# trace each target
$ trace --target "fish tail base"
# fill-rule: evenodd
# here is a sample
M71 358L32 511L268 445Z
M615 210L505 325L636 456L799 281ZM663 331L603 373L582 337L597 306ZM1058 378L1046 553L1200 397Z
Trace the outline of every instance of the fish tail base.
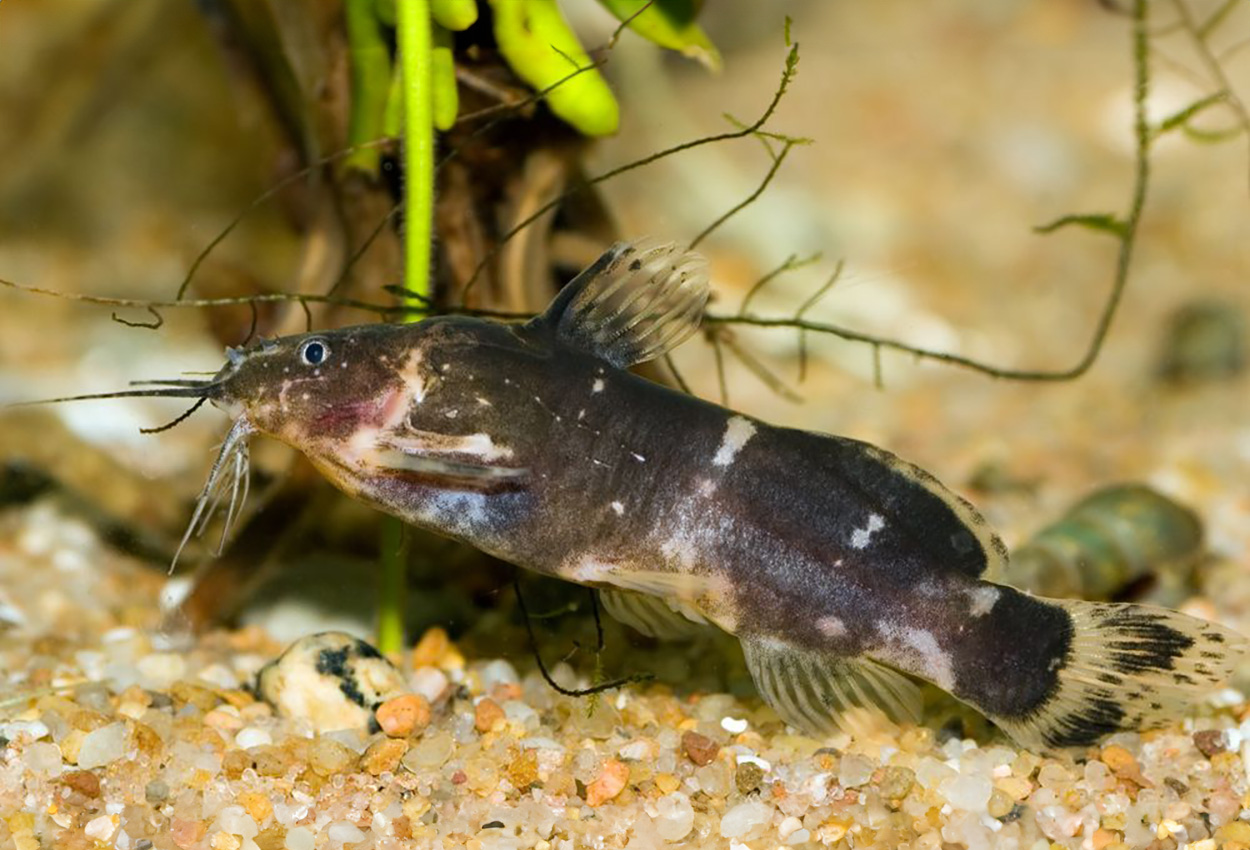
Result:
M1018 742L1041 751L1087 746L1116 731L1149 728L1174 720L1193 702L1225 681L1247 649L1247 639L1230 629L1171 610L1142 605L1036 599L1038 603L1061 609L1070 617L1071 631L1066 654L1055 659L1053 684L1035 706L1014 716L990 716Z

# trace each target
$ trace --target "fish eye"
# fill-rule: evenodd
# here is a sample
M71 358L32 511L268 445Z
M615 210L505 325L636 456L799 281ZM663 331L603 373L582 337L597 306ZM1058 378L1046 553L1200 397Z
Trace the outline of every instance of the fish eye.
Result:
M324 342L318 339L305 341L299 349L299 356L303 363L312 366L317 366L325 362L329 354L329 348Z

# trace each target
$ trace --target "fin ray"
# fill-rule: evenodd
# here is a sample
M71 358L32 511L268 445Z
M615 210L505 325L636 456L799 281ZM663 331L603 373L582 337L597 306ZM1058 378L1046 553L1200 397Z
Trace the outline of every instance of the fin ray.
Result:
M1246 638L1222 626L1167 609L1143 605L1048 599L1039 601L1065 609L1071 615L1073 634L1067 657L1057 671L1057 684L1048 698L1024 717L991 717L1021 744L1046 751L1090 744L1113 731L1154 727L1176 719L1198 696L1225 681L1248 648Z
M825 735L840 729L849 733L862 730L868 717L899 722L918 722L921 711L920 691L917 686L900 673L870 659L841 657L797 647L777 640L761 637L743 637L742 642L749 668L761 695L787 723L810 734Z
M643 239L630 243L618 243L569 283L553 302L540 320L549 323L563 342L586 351L622 368L659 357L685 340L697 330L709 292L706 262L701 255L684 250L675 244Z
M693 638L706 626L706 621L701 616L697 622L690 617L699 616L692 611L680 611L673 608L662 598L624 590L605 589L598 590L599 598L605 610L615 619L650 637L665 640L680 640Z

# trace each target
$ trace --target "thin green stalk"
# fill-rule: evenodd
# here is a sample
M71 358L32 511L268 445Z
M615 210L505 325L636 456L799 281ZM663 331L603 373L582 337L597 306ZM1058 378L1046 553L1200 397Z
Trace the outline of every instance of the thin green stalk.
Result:
M429 295L429 281L433 200L434 152L433 105L431 81L432 61L432 39L429 0L397 0L397 36L403 91L403 157L405 181L405 287L421 295Z
M348 128L348 146L355 147L382 137L384 129L384 117L391 78L391 61L376 12L376 0L346 0L344 8L351 70L351 103ZM344 162L344 167L359 169L376 177L379 171L381 151L376 145L355 149Z
M404 613L406 609L407 583L407 570L409 551L409 540L408 527L401 521L392 517L385 517L382 528L381 555L380 603L378 609L377 641L379 650L388 655L400 653L406 645L404 626Z
M433 201L434 157L433 101L431 84L432 38L429 0L397 0L396 30L402 90L403 172L405 176L404 225L405 289L413 294L404 303L415 307L429 296ZM407 571L406 527L397 519L384 520L378 626L378 646L383 653L397 653L406 645L403 624Z

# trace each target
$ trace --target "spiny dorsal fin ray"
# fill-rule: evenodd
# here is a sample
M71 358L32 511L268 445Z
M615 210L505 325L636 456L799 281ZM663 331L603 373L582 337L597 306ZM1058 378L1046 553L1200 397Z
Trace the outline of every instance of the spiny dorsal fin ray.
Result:
M697 330L709 294L707 265L703 257L673 244L646 238L630 243L617 243L565 287L540 320L550 324L561 341L599 357L621 368L659 357L681 343Z
M698 615L688 609L685 613L675 609L662 598L623 590L599 589L599 598L605 610L615 619L648 636L663 640L683 640L692 638L709 625L701 616L697 622L691 618Z
M862 731L875 720L914 723L920 719L922 702L919 688L902 674L870 659L841 657L798 647L771 638L743 637L742 642L748 666L761 696L787 723L809 734L823 736L839 730L852 734Z

